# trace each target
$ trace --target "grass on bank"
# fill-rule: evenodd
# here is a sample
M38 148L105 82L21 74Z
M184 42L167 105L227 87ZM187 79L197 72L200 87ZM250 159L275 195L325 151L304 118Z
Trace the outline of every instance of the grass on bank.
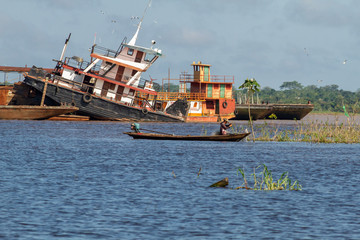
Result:
M266 123L261 126L259 126L258 133L256 140L261 141L276 141L299 142L326 143L360 143L360 126L358 123L349 121L347 125L337 122L334 124L320 122L315 121L308 124L300 123L297 122L295 126L287 128L280 129L280 126L276 127L276 128L268 126Z
M281 124L276 126L270 125L266 122L260 125L256 125L255 130L255 141L267 141L290 142L300 142L323 143L360 143L360 124L356 122L353 118L349 118L346 124L340 123L338 120L334 123L314 121L307 123L299 123L297 120L294 125L290 126L282 125ZM244 132L248 129L244 126L240 127L234 126L231 131L237 133Z

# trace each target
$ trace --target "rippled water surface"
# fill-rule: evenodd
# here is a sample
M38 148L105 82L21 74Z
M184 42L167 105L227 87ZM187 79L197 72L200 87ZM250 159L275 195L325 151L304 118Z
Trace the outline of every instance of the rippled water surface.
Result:
M360 148L358 144L322 144L271 142L198 142L133 140L122 132L129 131L129 123L109 122L4 121L0 121L0 238L7 239L265 239L360 239ZM253 169L261 164L266 164L276 179L287 170L292 180L299 180L303 191L250 191L229 189L243 184L236 172L237 167L244 168L250 180ZM199 134L205 131L209 134L218 130L218 124L173 124L143 123L141 127L154 130L180 134ZM229 188L211 188L207 186L229 176Z

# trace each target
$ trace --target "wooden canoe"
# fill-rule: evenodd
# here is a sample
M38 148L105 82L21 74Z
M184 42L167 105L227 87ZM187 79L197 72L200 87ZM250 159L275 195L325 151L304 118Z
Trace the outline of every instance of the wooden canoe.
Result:
M162 140L176 140L197 141L232 141L237 142L241 140L250 134L250 133L231 134L223 135L200 136L198 134L197 136L191 135L180 135L162 134L146 133L124 132L124 134L126 134L134 138L135 139L141 139Z

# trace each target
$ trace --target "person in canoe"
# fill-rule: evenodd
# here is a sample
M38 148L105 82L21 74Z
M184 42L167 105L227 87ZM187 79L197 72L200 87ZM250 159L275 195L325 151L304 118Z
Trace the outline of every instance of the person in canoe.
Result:
M137 123L132 123L131 126L131 130L134 130L134 132L139 133L140 133L140 125Z
M227 133L227 131L226 130L231 127L232 127L232 125L225 117L222 122L220 124L220 135L226 135Z

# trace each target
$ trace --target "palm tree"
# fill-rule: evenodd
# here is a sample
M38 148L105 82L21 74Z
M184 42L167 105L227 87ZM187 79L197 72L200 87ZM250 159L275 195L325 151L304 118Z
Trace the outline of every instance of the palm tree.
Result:
M252 131L253 136L253 140L255 143L255 138L252 121L250 110L250 98L255 92L259 92L260 90L260 86L254 78L250 78L252 79L246 79L243 84L239 87L239 89L243 89L246 88L247 90L248 99L247 97L248 106L248 110L250 123Z

